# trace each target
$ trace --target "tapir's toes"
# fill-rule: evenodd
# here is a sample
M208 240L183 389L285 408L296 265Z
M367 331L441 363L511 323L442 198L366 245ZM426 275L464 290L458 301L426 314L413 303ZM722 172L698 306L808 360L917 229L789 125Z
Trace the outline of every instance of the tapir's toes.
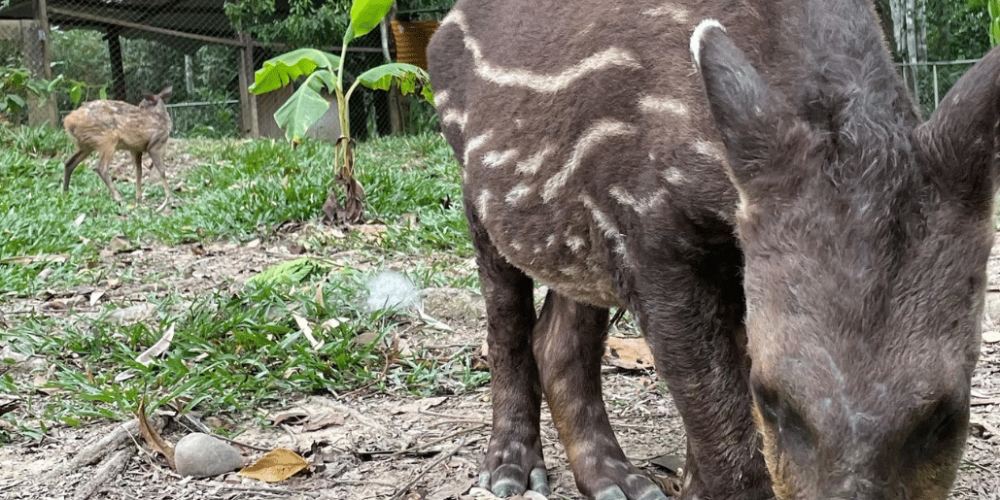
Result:
M594 500L668 500L668 496L662 491L657 483L648 476L629 466L630 472L626 476L613 479L606 477L594 481L591 487L581 485L581 489L586 489L592 492Z
M511 439L507 440L494 436L478 481L478 486L488 490L498 497L508 497L522 494L528 489L544 495L551 493L540 445L537 441L532 445L524 444L532 440Z
M527 476L522 468L511 464L504 464L492 471L484 471L479 475L478 486L488 490L498 497L504 498L522 494L528 489L543 495L551 495L551 489L548 483L547 474L545 468L534 468Z

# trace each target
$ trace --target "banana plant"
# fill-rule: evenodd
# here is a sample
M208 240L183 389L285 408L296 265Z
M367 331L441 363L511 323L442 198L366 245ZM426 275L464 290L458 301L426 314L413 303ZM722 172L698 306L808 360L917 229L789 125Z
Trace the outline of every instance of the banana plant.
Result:
M325 114L330 106L320 93L324 87L336 96L341 134L336 143L334 165L337 174L335 182L345 187L345 201L342 206L336 196L336 185L330 189L323 211L328 222L360 223L364 215L364 189L356 179L354 154L355 142L350 136L349 99L359 84L372 89L389 90L393 84L397 85L403 95L416 94L433 103L433 96L427 72L416 66L404 63L387 63L365 71L346 89L344 85L344 64L348 43L372 31L390 10L393 0L355 0L351 7L350 22L343 38L340 56L310 48L302 48L283 54L264 62L263 67L255 72L255 82L248 88L251 93L262 94L288 85L304 76L306 80L274 114L275 121L285 132L286 138L294 144L298 144L311 126Z

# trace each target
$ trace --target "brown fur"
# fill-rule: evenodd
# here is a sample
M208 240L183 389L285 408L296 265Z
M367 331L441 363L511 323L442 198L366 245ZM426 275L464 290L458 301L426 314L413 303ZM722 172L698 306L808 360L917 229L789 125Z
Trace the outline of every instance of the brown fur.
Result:
M608 307L626 307L636 316L685 423L689 445L682 499L828 499L944 500L965 445L971 372L977 359L987 257L992 240L991 211L997 184L994 160L1000 91L1000 52L994 51L955 86L929 121L922 123L889 58L869 2L862 0L743 0L736 2L563 2L531 0L460 0L432 40L428 58L444 133L464 169L465 205L487 303L495 424L480 483L501 496L549 488L533 473L543 464L538 429L539 400L546 396L581 492L604 499L661 498L621 452L602 406L598 364ZM700 62L693 70L688 48L694 26L707 17L717 19L728 29L706 28L695 43ZM539 318L530 304L533 279L551 288Z
M71 176L75 168L95 150L99 155L98 174L109 190L115 201L121 203L122 199L106 171L116 150L128 150L132 155L136 173L136 204L142 201L142 178L141 159L144 152L148 153L161 177L165 192L165 199L161 208L169 201L171 193L162 160L162 154L172 129L172 122L164 102L172 92L172 87L168 87L158 94L145 94L138 107L122 101L103 100L87 102L69 114L63 121L66 130L77 144L77 150L65 163L63 190L68 191Z

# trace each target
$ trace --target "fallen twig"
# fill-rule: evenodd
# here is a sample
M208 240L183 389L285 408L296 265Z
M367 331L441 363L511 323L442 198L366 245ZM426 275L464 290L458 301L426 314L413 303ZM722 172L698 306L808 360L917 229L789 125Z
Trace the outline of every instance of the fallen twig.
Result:
M132 447L127 447L117 452L91 475L91 479L77 489L74 500L85 500L98 491L103 485L119 475L125 468L129 460L135 454L136 449Z
M425 475L432 469L454 455L463 447L472 442L479 441L479 436L464 440L446 452L439 455L429 464L416 474L404 485L397 490L390 500L400 500L406 493L413 486Z
M61 475L68 470L74 470L97 462L126 442L130 436L139 433L139 424L136 418L115 427L110 433L101 439L83 448L68 462L54 468L46 475L45 480Z
M491 422L486 421L482 418L468 417L435 412L427 410L421 410L416 413L431 416L448 419L457 422L466 422L480 424L491 425Z
M281 496L287 496L293 494L300 495L304 495L315 499L320 494L312 492L273 487L257 487L245 485L232 485L213 481L206 484L206 485L217 489L235 492L262 493Z
M391 454L389 458L394 458L404 454L417 452L419 450L425 449L436 444L449 440L460 435L486 428L485 424L481 423L469 428L460 430L439 438L401 450Z

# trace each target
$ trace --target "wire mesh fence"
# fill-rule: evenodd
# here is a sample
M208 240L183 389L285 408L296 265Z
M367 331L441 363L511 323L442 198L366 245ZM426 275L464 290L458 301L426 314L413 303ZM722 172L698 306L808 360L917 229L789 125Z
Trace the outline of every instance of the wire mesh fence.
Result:
M0 120L17 124L57 121L83 101L106 98L138 103L143 92L157 92L167 86L174 86L170 107L176 137L230 137L255 134L276 137L283 135L271 117L291 91L255 98L251 108L245 88L252 80L252 72L266 60L289 49L281 43L264 44L237 30L220 0L46 0L14 0L0 12ZM387 50L394 59L426 67L425 47L446 8L431 8L398 12L384 32L377 30L354 42L345 61L346 80L385 61ZM361 88L353 95L351 106L352 133L361 140L371 136L434 129L438 120L430 105L415 98ZM898 69L926 116L934 109L947 91L976 60L900 63ZM315 127L316 134L339 135L335 115ZM332 42L340 37L332 32L313 40L318 48L339 52Z
M962 59L964 60L928 62L896 63L905 83L915 98L924 116L928 116L940 103L946 94L962 75L976 63L979 59Z
M237 30L225 13L222 1L177 0L124 0L113 2L98 0L50 0L43 2L45 18L40 20L37 10L38 0L23 0L0 12L0 21L0 93L17 100L5 108L0 102L0 117L15 124L32 122L31 102L24 102L37 93L9 91L22 76L45 88L42 97L50 97L54 123L83 101L106 98L138 103L144 92L157 92L170 85L174 90L168 106L174 121L174 137L233 137L243 135L281 136L271 116L291 91L249 98L244 88L252 82L252 73L267 59L290 49L280 43L264 44ZM432 107L415 99L386 92L358 89L351 100L352 133L361 139L375 135L423 130L437 126ZM404 50L422 53L435 23L426 23L444 15L446 10L432 9L406 14L383 33L378 29L353 43L345 60L345 80L385 61L386 48L394 56L398 39ZM332 47L339 34L332 33L324 40L316 40L316 47L339 53L339 47ZM45 71L45 60L51 60L50 73ZM415 22L428 24L417 31ZM411 46L414 38L424 46ZM47 44L50 55L41 53ZM322 135L323 125L316 125Z

